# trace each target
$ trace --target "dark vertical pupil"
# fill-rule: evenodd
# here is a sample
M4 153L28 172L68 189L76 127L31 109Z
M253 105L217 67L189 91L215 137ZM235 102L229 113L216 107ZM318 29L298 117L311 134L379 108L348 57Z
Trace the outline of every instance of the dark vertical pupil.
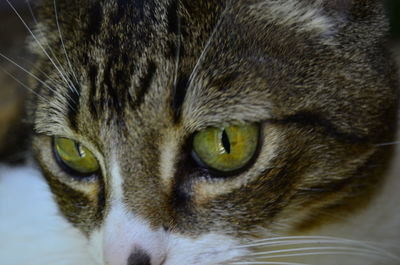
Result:
M224 147L225 150L229 155L231 147L230 143L229 138L225 130L223 130L221 139L223 147Z
M75 142L74 143L75 147L78 152L78 153L80 157L84 157L82 156L84 155L82 151L81 146L79 143Z

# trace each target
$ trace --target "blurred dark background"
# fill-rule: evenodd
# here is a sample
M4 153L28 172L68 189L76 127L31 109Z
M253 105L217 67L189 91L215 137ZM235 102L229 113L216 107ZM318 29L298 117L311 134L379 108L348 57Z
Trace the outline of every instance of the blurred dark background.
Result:
M400 0L387 0L387 9L390 16L391 22L392 34L393 38L399 40L400 38Z

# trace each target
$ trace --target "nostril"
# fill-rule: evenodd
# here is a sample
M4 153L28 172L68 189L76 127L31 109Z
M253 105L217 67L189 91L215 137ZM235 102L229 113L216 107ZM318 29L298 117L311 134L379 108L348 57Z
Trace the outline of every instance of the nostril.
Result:
M128 260L127 265L151 265L151 259L150 257L144 250L136 248L129 257Z

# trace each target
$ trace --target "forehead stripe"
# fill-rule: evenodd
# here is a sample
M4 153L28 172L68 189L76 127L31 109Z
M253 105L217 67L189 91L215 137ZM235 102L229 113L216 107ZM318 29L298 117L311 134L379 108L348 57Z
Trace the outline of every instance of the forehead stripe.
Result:
M140 106L143 102L145 96L149 90L149 88L150 88L157 69L157 65L152 61L150 61L147 66L146 72L145 73L139 80L140 87L138 89L136 99L134 103L133 104L135 107Z
M96 89L97 85L96 78L97 80L98 71L97 66L96 66L92 64L92 65L89 66L88 76L89 78L89 90L90 98L88 106L91 114L95 119L98 119L99 115L99 112L98 105L96 105L96 100L95 102L96 96Z
M77 116L79 112L81 89L80 85L75 83L76 84L73 84L69 85L75 87L73 88L69 88L67 91L67 103L68 109L67 116L70 124L69 124L72 129L77 130Z
M175 122L178 122L180 118L181 112L181 107L183 103L187 90L189 81L188 76L185 74L180 74L182 75L178 76L176 85L173 90L172 101L172 108L174 112L174 116Z
M103 12L101 4L98 0L91 7L89 12L88 27L88 31L89 35L94 37L100 33L103 21Z
M178 24L179 19L178 14L178 0L173 0L170 4L167 9L168 27L168 31L171 33L177 34L179 32L178 27L179 29Z

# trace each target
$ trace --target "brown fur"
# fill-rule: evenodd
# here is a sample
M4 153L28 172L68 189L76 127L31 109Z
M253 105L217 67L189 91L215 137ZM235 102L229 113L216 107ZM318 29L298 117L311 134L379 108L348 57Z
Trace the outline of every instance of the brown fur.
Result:
M35 140L37 155L64 215L78 227L86 232L101 223L109 208L110 170L113 154L119 162L124 180L123 187L125 202L130 211L150 222L153 227L164 227L172 231L195 236L211 231L235 235L251 233L261 226L284 234L296 233L335 219L326 217L331 213L342 214L364 207L369 197L378 187L390 153L390 148L375 145L393 140L396 125L397 93L396 69L387 49L388 25L381 2L355 0L342 7L339 0L319 7L315 1L304 1L301 7L321 9L334 26L325 32L297 23L272 23L269 6L256 5L259 1L181 1L179 5L172 1L139 1L59 1L58 18L73 72L77 74L76 82L65 58L54 15L53 1L44 1L38 8L42 23L39 27L62 64L78 93L68 88L38 47L34 48L39 57L36 65L60 83L53 92L36 83L36 91L50 102L34 97L32 120L40 137L64 136L82 142L96 154L103 168L102 175L97 176L99 194L90 200L84 192L72 190L64 175L52 160L50 140ZM258 158L245 172L222 179L201 168L191 157L191 135L209 126L223 126L257 121L262 127L262 138ZM173 177L161 183L160 156L163 139L170 139L178 151L172 159ZM289 227L284 231L273 225L282 221L284 217ZM274 157L267 157L268 148L274 146ZM214 187L214 192L204 191L204 184Z

